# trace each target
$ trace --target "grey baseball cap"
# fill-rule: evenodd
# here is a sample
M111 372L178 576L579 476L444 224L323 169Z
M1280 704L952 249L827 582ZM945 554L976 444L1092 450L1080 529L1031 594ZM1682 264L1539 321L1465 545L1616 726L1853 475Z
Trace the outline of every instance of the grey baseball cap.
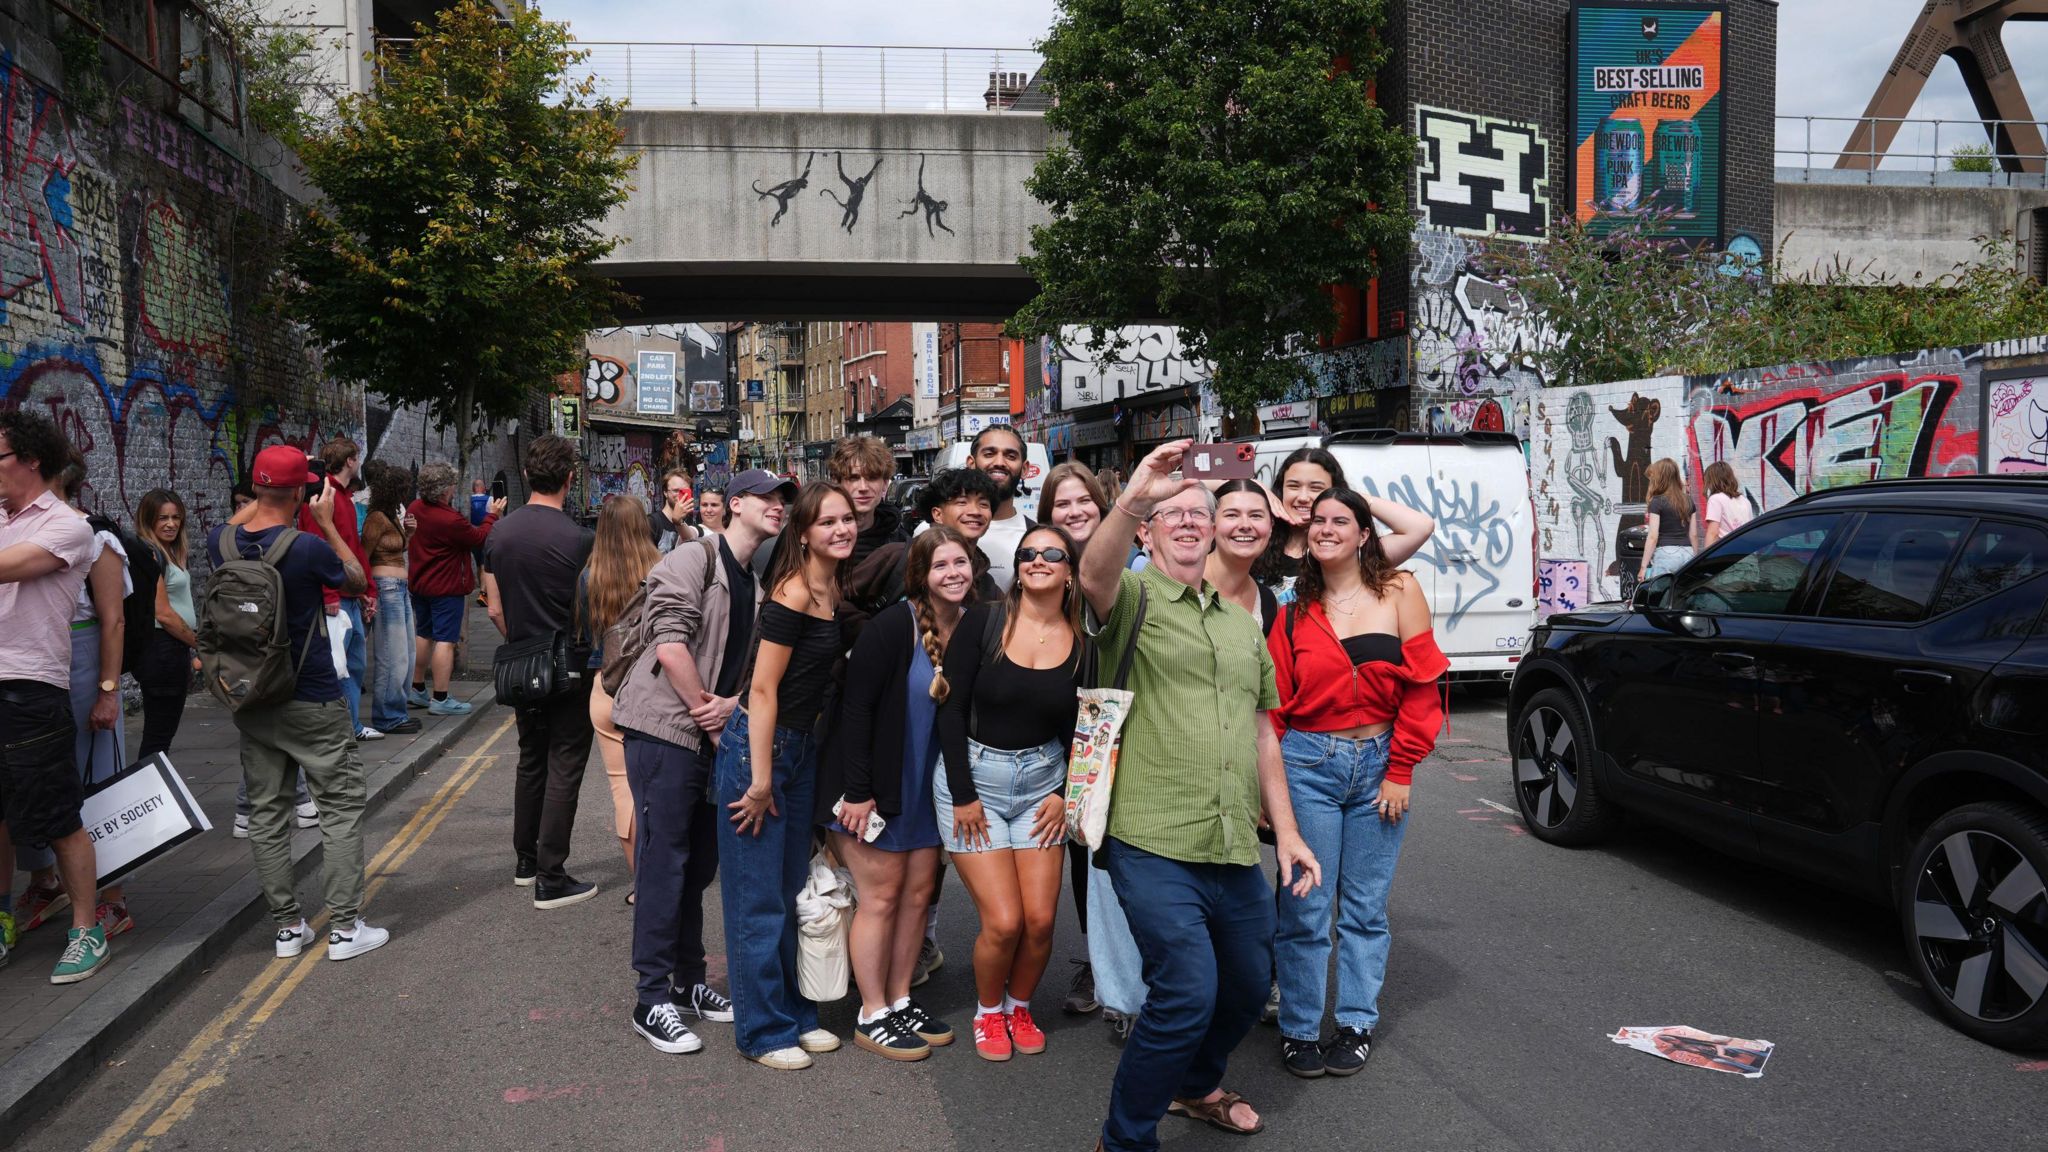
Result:
M780 492L786 501L795 501L799 492L799 487L795 481L775 474L763 469L748 469L732 476L725 486L728 497L744 495L765 495L772 492Z

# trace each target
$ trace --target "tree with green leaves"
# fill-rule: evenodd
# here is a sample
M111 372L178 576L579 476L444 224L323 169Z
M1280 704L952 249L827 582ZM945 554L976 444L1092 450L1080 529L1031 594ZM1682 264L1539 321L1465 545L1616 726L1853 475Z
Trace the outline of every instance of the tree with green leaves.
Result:
M332 126L301 141L300 159L325 198L302 211L290 253L290 309L325 349L327 370L399 403L424 404L440 427L455 429L464 468L480 425L522 415L531 396L552 388L554 377L576 367L585 332L605 324L621 297L590 267L617 244L595 227L626 195L634 158L620 149L619 104L596 96L592 80L569 80L568 71L580 58L564 25L543 20L530 6L515 6L504 20L483 0L462 0L409 44L380 46L373 90L341 101Z
M1098 353L1124 324L1161 318L1178 327L1191 358L1212 361L1220 397L1236 410L1279 397L1302 376L1299 352L1336 329L1336 312L1325 286L1365 281L1376 272L1378 253L1403 250L1411 225L1402 205L1414 146L1370 96L1370 82L1386 58L1382 0L1064 0L1043 51L1041 79L1052 102L1046 118L1059 135L1027 185L1053 219L1032 231L1032 252L1022 260L1041 290L1011 323L1019 333L1045 334L1071 323L1094 326Z

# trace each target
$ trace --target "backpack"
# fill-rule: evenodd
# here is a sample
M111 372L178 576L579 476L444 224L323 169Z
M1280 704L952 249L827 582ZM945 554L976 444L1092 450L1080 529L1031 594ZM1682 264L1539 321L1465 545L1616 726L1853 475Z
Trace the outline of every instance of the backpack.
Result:
M646 649L649 639L647 629L643 626L649 585L644 581L603 636L603 658L600 674L600 685L607 694L616 697L632 669ZM698 540L707 553L707 562L698 592L700 602L713 582L720 559L718 551L718 536L706 532Z
M88 516L88 522L95 532L107 531L117 539L126 555L131 589L122 602L125 625L122 664L123 671L134 673L140 668L156 627L156 590L164 574L164 564L154 545L147 544L123 530L116 522L105 516L95 514Z
M197 635L202 677L209 692L231 713L283 704L296 694L298 676L318 636L325 631L324 616L316 622L295 665L292 660L283 582L279 566L300 533L286 526L262 557L253 559L231 552L235 526L222 528L228 539L220 541L224 561L215 567L198 610Z

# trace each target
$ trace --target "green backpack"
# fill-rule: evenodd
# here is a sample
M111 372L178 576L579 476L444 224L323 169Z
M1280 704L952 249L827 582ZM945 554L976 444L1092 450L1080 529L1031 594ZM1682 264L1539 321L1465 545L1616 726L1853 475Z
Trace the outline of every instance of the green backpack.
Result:
M283 583L279 565L300 533L287 526L259 559L234 554L214 569L199 609L198 645L202 677L209 692L230 712L269 707L290 701L296 693L298 676L318 636L325 633L324 617L310 634L296 664L292 662ZM233 547L233 535L227 536L224 551ZM238 530L231 526L223 530L231 535Z

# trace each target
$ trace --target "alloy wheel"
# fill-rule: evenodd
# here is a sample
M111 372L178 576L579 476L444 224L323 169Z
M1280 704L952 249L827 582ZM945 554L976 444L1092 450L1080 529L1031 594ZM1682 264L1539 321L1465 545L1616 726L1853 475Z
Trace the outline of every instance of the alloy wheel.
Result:
M1562 713L1550 707L1537 707L1525 716L1515 751L1515 779L1523 810L1535 824L1546 829L1556 828L1568 818L1577 799L1578 779L1571 726Z
M2015 846L1997 834L1979 829L1966 829L1945 837L1926 857L1919 873L1912 916L1914 932L1926 969L1941 994L1962 1013L1989 1022L2009 1021L2031 1010L2048 992L2048 889L2038 871Z

